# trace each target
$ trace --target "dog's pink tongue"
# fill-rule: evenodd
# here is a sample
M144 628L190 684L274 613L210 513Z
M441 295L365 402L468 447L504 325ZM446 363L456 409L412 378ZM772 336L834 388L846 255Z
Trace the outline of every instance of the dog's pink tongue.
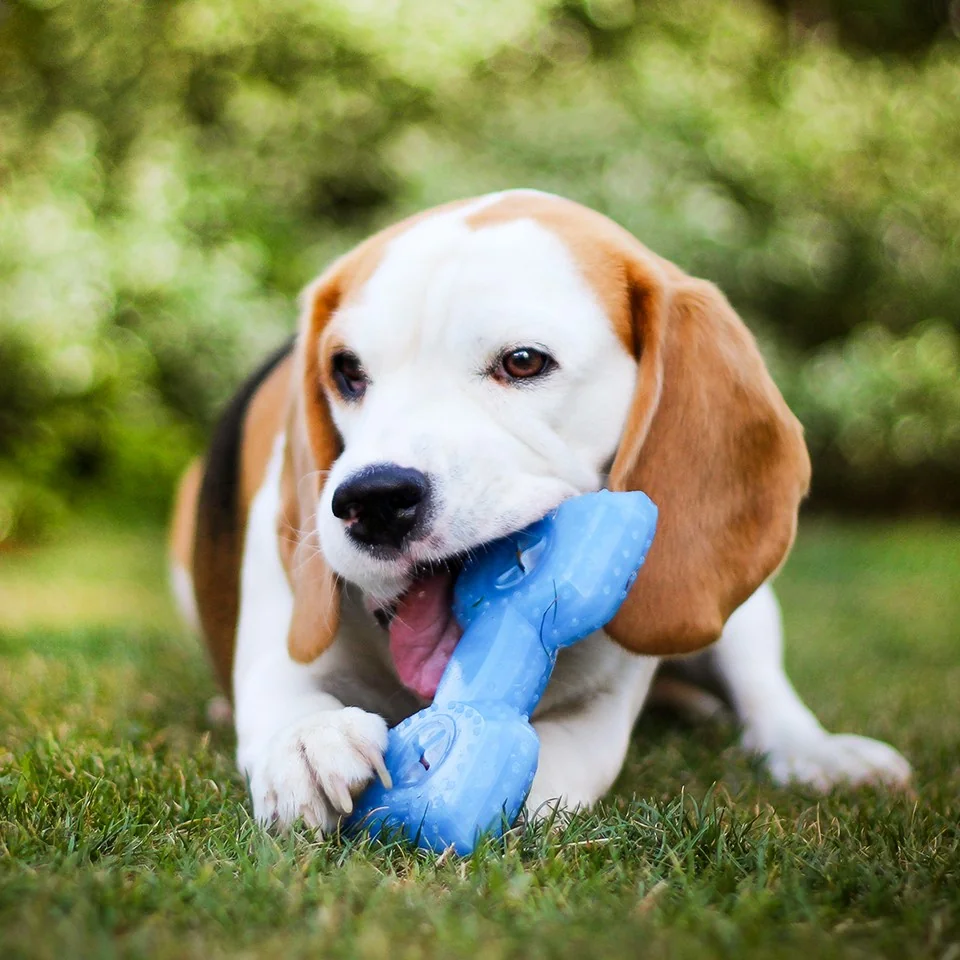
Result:
M443 672L461 635L461 630L452 612L453 575L446 573L417 580L400 600L390 625L390 649L400 680L409 688L426 699L433 699Z

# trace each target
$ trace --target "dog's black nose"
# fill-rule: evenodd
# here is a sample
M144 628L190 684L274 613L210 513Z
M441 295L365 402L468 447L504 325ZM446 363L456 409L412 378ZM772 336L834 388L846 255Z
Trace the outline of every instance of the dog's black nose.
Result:
M430 485L427 476L417 470L387 463L369 466L352 475L337 487L332 498L332 513L346 523L349 536L364 545L399 548L426 514Z

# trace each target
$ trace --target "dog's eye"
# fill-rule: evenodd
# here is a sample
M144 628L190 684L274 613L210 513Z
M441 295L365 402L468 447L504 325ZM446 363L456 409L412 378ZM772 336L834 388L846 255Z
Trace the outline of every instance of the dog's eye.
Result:
M501 356L494 374L497 379L508 381L524 380L541 376L549 372L556 366L556 362L545 352L532 347L521 347L510 350Z
M365 392L368 382L368 378L357 356L349 351L343 351L334 355L332 362L333 379L340 394L346 400L352 401L360 399Z

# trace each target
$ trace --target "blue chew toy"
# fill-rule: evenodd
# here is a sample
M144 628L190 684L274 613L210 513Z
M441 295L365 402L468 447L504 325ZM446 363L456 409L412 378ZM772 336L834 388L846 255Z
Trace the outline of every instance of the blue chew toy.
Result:
M514 822L528 793L537 768L539 740L528 720L543 694L560 650L608 624L624 601L651 544L656 526L657 508L643 493L602 491L570 499L546 517L522 531L492 543L464 566L454 590L454 612L464 632L441 678L433 703L391 729L384 761L393 781L392 789L375 782L361 795L350 822L377 834L382 829L401 832L422 847L440 851L452 845L459 854L469 854L483 834L499 835Z

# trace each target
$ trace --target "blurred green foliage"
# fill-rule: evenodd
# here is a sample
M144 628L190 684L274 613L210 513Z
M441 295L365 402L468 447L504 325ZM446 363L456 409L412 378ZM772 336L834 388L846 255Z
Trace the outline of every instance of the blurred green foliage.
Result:
M428 204L508 186L533 186L570 196L610 214L658 252L719 283L761 339L778 380L806 425L815 461L815 497L838 505L957 508L960 501L960 66L948 7L887 0L876 23L821 3L704 0L490 0L478 5L419 0L108 0L92 5L46 0L0 0L0 538L35 534L90 491L155 513L231 387L294 323L293 295L335 255L378 226Z

